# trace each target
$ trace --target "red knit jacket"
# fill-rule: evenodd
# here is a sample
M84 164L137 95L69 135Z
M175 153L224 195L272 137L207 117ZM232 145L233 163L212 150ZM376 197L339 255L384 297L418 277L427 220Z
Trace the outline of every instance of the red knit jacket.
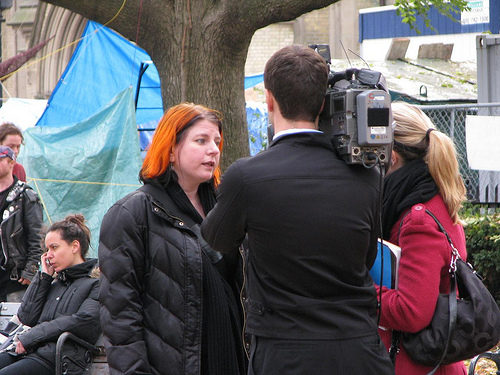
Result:
M17 163L14 166L12 174L17 177L20 181L26 182L26 173L24 168L21 164Z
M451 255L451 249L445 236L439 229L433 218L425 212L426 208L435 215L447 231L459 252L462 259L466 260L466 245L464 231L461 225L453 223L441 196L437 195L425 204L416 204L411 209L411 213L406 216L400 230L400 223L407 211L403 212L397 223L392 228L390 241L401 246L401 256L399 268L399 280L398 289L389 289L383 287L380 326L386 328L378 330L388 350L391 343L391 330L399 330L407 332L416 332L428 326L433 316L439 293L449 293L449 267ZM419 365L410 359L401 344L401 350L396 357L396 375L412 375L427 374L432 368ZM435 373L441 375L457 375L466 374L464 362L458 362L453 364L442 367Z

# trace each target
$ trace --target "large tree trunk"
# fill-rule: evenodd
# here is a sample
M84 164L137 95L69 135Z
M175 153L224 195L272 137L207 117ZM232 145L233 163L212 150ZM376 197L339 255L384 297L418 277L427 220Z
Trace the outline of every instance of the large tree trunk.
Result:
M95 0L91 1L55 0L43 0L48 3L60 6L81 14L85 17L107 25L144 48L151 57L156 66L160 76L164 108L186 101L204 105L218 110L223 114L224 147L222 166L223 170L238 158L249 154L248 136L244 95L244 69L248 48L255 31L272 23L291 20L306 12L332 4L338 0L137 0Z

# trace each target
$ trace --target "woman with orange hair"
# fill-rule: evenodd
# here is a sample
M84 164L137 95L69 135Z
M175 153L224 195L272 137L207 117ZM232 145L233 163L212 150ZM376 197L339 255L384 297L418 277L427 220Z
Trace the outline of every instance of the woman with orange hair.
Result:
M166 112L160 121L138 177L145 185L113 204L103 219L100 233L99 256L101 272L101 323L105 338L108 363L112 374L163 374L167 375L196 374L236 375L245 373L245 359L241 336L241 312L236 299L237 258L224 258L208 246L200 235L199 225L215 204L215 188L220 176L219 162L222 145L221 118L217 112L202 106L184 103L173 107Z

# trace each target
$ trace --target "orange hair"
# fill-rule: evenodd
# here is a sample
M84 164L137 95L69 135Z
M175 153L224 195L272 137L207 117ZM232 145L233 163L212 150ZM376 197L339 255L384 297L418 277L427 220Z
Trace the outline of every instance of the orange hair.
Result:
M157 178L166 172L170 163L170 156L173 152L174 147L182 142L187 129L200 120L206 120L213 123L218 126L221 137L221 141L218 147L221 152L223 147L222 134L222 124L221 115L216 111L203 106L190 103L183 103L168 109L160 120L145 158L140 173L141 179L152 179ZM217 166L214 175L214 184L218 185L221 173L220 166Z

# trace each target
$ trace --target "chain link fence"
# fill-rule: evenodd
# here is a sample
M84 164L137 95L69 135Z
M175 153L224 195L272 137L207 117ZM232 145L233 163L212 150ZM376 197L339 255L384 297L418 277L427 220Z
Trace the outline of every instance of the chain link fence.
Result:
M470 104L448 105L427 105L419 106L430 118L438 129L449 136L456 144L459 161L460 171L464 180L467 189L469 201L477 203L500 203L498 187L500 183L500 175L496 171L497 176L491 177L492 173L470 169L467 157L465 124L466 122L466 116L483 115L487 115L493 112L500 116L500 103L493 103L489 104ZM489 176L485 182L485 174Z

